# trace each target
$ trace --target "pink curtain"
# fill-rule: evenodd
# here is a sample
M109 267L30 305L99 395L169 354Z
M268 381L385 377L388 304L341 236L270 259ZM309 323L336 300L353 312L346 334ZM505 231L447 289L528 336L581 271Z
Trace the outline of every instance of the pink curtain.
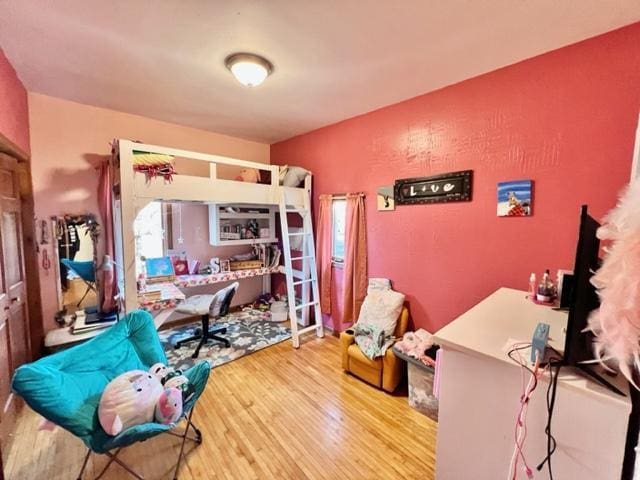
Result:
M345 250L344 268L343 309L343 326L357 321L362 304L366 295L367 287L367 250L364 194L347 194L346 199Z
M98 189L98 200L100 213L102 220L102 228L104 236L105 253L112 261L114 257L113 206L112 173L110 161L106 160L100 165L100 173ZM115 283L115 277L112 264L110 269L106 268L99 272L102 282L102 287L99 291L101 296L100 303L102 312L110 312L114 310L115 304L114 297L116 288Z
M318 279L320 295L320 305L322 313L329 315L331 314L331 286L332 264L332 195L321 195L319 205L318 218L316 228L316 257L318 273Z

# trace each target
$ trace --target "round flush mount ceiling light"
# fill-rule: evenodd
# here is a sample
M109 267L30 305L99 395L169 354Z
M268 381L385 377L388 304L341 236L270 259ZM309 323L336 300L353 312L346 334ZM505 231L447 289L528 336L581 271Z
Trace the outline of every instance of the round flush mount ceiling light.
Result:
M236 53L229 56L225 59L225 65L239 82L244 85L250 87L254 87L259 85L273 72L273 66L269 61L262 57L254 54L246 53Z

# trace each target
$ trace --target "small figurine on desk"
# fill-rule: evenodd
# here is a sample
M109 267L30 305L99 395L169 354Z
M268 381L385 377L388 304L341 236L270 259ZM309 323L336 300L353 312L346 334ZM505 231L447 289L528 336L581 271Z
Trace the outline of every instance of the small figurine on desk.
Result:
M198 273L200 275L208 275L212 274L212 269L211 265L204 265L199 268Z

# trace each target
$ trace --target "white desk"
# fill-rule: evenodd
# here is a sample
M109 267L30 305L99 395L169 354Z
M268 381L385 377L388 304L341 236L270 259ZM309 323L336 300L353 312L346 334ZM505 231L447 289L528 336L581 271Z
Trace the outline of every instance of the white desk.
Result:
M550 324L550 344L558 350L563 351L567 314L530 302L523 291L501 288L438 332L434 336L443 349L440 384L439 419L436 464L436 478L440 480L474 479L491 480L506 478L514 445L515 424L521 392L520 368L507 357L508 346L516 341L530 342L534 328L540 321ZM563 367L558 381L556 402L552 422L552 432L558 444L556 451L552 458L554 477L560 479L616 480L620 478L631 403L630 398L618 396L572 369ZM544 432L547 416L545 397L548 382L546 376L537 387L530 404L527 419L528 431L524 451L530 467L534 468L546 456L546 436ZM628 393L627 381L620 375L606 379ZM547 472L536 473L535 478L548 478ZM527 478L520 470L518 478Z

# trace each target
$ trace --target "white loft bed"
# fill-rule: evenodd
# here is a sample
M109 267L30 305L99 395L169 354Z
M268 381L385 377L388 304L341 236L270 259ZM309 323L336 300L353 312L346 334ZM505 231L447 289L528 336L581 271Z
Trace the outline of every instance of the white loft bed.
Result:
M136 256L133 223L139 211L152 201L186 201L213 204L242 203L280 206L280 212L295 212L308 217L305 222L308 227L308 244L307 251L302 258L313 258L313 268L306 267L300 270L294 270L291 265L288 235L283 233L285 264L280 271L286 274L290 303L290 318L300 319L295 311L302 310L302 322L309 320L309 307L316 309L316 318L321 318L317 301L309 301L310 289L317 300L317 281L315 266L315 256L310 217L311 193L311 175L307 176L302 188L283 187L279 183L279 166L141 143L120 139L115 142L119 161L114 161L114 221L116 261L122 268L117 268L120 291L124 298L125 313L139 308L136 278ZM134 171L134 151L169 155L176 158L208 162L208 176L197 176L181 174L179 169L170 183L161 176L148 179L144 173ZM250 183L220 178L218 172L223 168L235 168L240 169L247 168L270 172L270 184ZM291 321L293 344L298 347L298 335L315 328L318 336L322 336L322 322L299 331L297 322ZM291 298L296 286L302 284L303 306L295 307L295 299ZM284 232L288 229L285 217Z

